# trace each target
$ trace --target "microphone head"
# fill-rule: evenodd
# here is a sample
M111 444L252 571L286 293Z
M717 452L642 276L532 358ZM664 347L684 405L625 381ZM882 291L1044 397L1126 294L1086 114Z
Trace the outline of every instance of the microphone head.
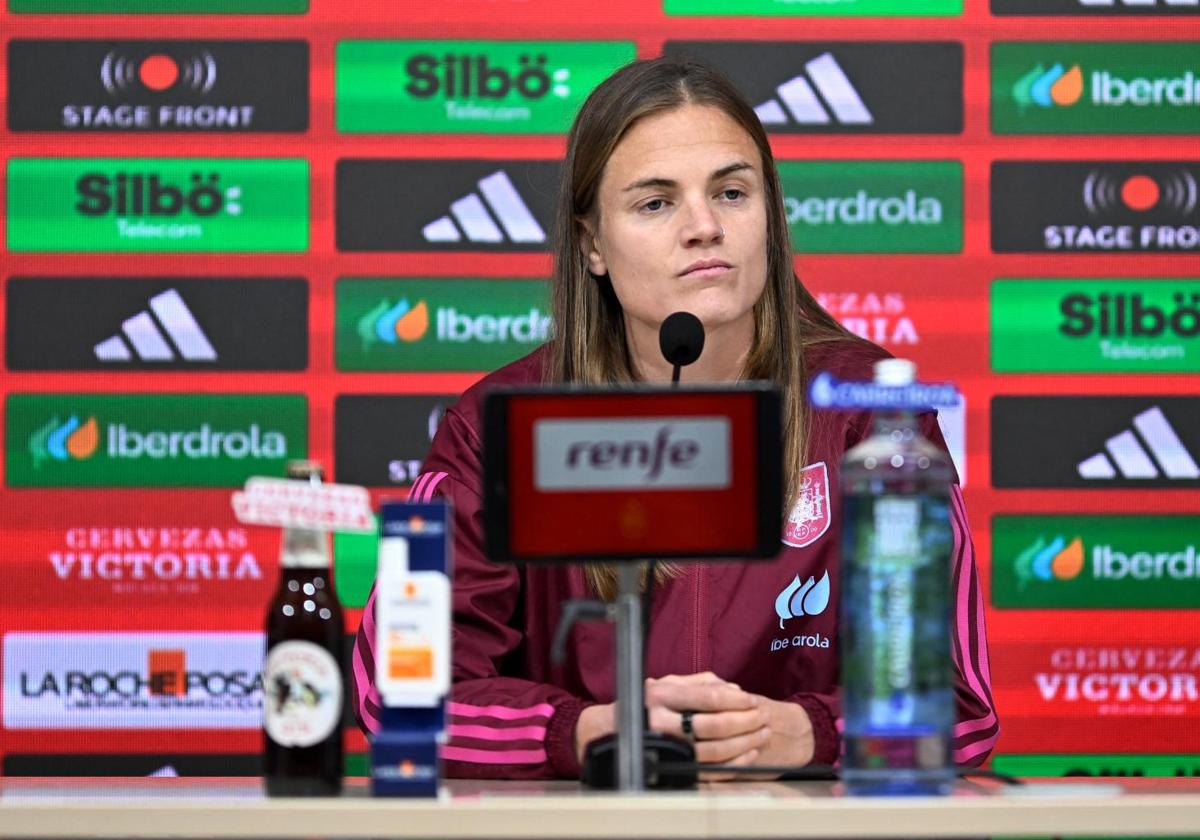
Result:
M660 327L660 349L664 357L671 365L681 367L691 364L699 358L704 347L705 333L701 322L694 314L684 311L680 311L672 314L665 319Z

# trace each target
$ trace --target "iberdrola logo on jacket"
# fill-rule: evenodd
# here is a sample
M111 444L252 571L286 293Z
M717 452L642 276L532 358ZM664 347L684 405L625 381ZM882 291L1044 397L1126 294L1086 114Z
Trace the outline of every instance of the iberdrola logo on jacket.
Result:
M784 622L789 619L805 616L814 616L824 612L830 602L830 583L827 570L818 582L814 576L809 576L803 583L797 574L794 579L776 598L775 610L780 620L780 628L784 630Z

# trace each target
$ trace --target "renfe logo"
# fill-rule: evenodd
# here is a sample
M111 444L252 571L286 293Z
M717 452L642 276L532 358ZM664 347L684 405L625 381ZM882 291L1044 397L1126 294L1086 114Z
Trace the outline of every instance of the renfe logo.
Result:
M729 419L721 417L697 417L684 420L665 418L627 418L539 420L533 424L535 473L535 488L542 491L649 489L661 488L722 489L729 486L731 474L731 432Z

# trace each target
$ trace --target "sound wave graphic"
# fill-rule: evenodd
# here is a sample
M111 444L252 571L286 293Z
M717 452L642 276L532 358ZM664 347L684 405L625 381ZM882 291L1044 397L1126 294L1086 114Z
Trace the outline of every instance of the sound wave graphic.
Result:
M1152 176L1142 175L1155 183L1160 191L1155 207L1172 211L1183 216L1189 215L1196 209L1198 202L1198 189L1195 177L1188 170L1179 170L1163 175ZM1117 177L1098 171L1091 171L1085 180L1083 198L1088 211L1094 215L1102 215L1113 210L1130 209L1122 194L1124 186L1131 179L1124 177Z
M143 59L133 59L114 50L107 53L101 63L100 76L103 85L108 92L113 95L133 89L140 89L144 87L140 82L140 70ZM215 58L209 51L203 50L181 60L171 56L180 71L178 83L197 93L207 93L211 91L217 79L217 66Z

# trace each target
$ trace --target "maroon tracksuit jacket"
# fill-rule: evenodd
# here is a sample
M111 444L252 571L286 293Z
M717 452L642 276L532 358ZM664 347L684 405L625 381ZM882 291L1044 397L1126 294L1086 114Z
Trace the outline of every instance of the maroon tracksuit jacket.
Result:
M499 370L468 390L446 414L410 498L420 502L440 495L453 503L456 529L454 560L453 695L449 706L449 741L442 751L448 776L516 779L578 777L574 726L583 707L614 700L613 629L608 623L580 623L570 636L565 667L554 669L548 653L564 599L592 597L580 567L564 565L517 567L493 564L482 552L480 432L482 397L489 385L535 385L541 374L544 348ZM801 704L811 718L815 737L814 764L832 764L839 755L838 641L839 529L838 467L844 452L870 433L870 414L813 411L809 464L801 474L799 500L783 529L781 553L772 561L683 563L682 574L656 587L647 652L647 677L711 671L753 693ZM952 630L958 712L954 746L958 763L976 765L985 759L997 740L998 726L991 690L980 584L961 494L953 487L953 585L955 594ZM364 611L353 658L355 706L361 725L369 732L378 729L380 699L374 687L374 590ZM827 369L840 379L870 380L872 363L886 353L863 343L841 342L814 347L806 359L810 375ZM945 447L933 414L921 417L925 436Z

